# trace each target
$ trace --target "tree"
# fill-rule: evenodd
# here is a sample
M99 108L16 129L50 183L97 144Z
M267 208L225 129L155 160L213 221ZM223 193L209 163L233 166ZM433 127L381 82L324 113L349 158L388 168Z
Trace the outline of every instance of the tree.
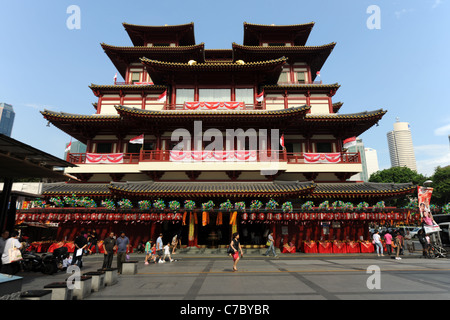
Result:
M450 200L450 165L445 167L437 167L431 179L433 181L432 185L433 189L432 198L432 202L433 202L439 205L443 205L447 204Z
M393 167L385 170L378 171L372 174L369 179L369 182L386 183L412 183L415 185L421 185L429 178L412 170L406 167Z

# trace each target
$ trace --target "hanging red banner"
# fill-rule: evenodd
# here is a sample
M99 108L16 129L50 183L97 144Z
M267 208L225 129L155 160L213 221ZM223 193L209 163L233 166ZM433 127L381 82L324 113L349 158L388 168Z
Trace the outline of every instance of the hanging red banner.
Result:
M303 153L305 163L337 163L341 162L341 154L339 153Z
M92 153L86 153L86 163L97 164L103 164L107 163L112 164L123 163L123 153L100 154Z
M233 101L231 102L185 102L184 106L185 106L186 109L193 110L234 110L239 109L243 110L245 107L245 103L243 102L237 102Z

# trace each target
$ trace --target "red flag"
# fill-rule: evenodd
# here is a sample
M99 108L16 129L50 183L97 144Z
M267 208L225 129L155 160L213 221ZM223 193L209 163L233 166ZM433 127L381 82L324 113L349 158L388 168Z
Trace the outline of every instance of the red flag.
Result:
M70 140L70 142L66 147L65 152L66 152L70 151L72 142Z
M166 90L158 97L158 101L161 102L165 102L167 98L167 90Z
M343 144L344 148L348 149L349 147L356 146L356 137L352 137L345 139L343 142Z
M284 133L280 138L280 144L284 149L285 144L284 146Z
M140 135L135 137L131 139L130 139L129 143L136 144L144 144L144 134L142 134Z
M263 102L264 100L264 91L261 92L261 93L256 96L256 101L259 102Z

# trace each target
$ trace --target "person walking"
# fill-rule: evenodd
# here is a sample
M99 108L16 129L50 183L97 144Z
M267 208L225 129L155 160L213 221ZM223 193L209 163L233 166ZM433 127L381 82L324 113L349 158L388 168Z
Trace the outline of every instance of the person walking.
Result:
M401 237L399 233L397 231L395 239L396 252L396 256L395 259L397 260L401 260L401 257L399 257L401 248L402 246L401 241Z
M166 259L166 257L168 257L170 262L173 262L173 259L171 258L170 249L170 245L168 242L166 246L164 246L164 254L163 261L167 260Z
M103 242L104 255L104 259L102 268L105 269L109 269L111 268L114 254L114 248L116 244L116 240L114 234L114 232L110 232L109 237L105 238Z
M237 232L233 234L233 238L230 244L230 247L232 251L232 257L234 262L233 267L233 272L236 271L237 271L237 264L240 259L239 256L239 251L241 254L241 259L243 256L242 250L239 239L239 235Z
M381 242L381 238L378 230L376 230L373 236L373 242L376 248L377 255L380 256L384 256L383 253L383 247Z
M417 235L418 239L421 244L422 248L422 257L426 258L427 256L428 246L426 238L426 235L423 228L422 228L418 231Z
M85 233L83 230L75 240L74 243L75 247L73 255L71 265L77 265L80 269L82 266L82 259L83 253L85 249L88 245L87 238L85 237Z
M151 258L152 252L152 242L150 238L146 243L145 248L145 265L148 265L148 259Z
M178 236L176 233L172 239L172 254L175 254L175 252L178 242Z
M386 250L389 256L391 255L392 251L392 236L388 231L384 236L385 241L386 245Z
M117 255L117 261L118 273L122 275L122 266L126 259L126 255L128 251L130 246L130 242L128 238L128 237L125 236L125 232L122 231L120 237L118 237L116 241Z
M274 244L273 232L270 232L268 235L268 239L267 243L269 246L267 250L263 255L266 256L268 256L271 251L276 259L278 256L275 249Z
M163 243L162 239L163 235L161 232L158 238L157 237L156 248L156 254L158 257L158 263L165 263L165 261L166 260L162 259L163 255Z
M95 248L95 253L99 253L98 242L98 237L96 232L94 228L90 234L90 240L89 249L88 247L89 254L92 254L92 249Z
M21 250L22 246L18 239L18 231L11 231L11 237L7 239L4 246L2 256L1 254L2 267L1 272L5 274L13 275L17 273L19 269L18 261L10 261L13 259L12 252L14 250Z

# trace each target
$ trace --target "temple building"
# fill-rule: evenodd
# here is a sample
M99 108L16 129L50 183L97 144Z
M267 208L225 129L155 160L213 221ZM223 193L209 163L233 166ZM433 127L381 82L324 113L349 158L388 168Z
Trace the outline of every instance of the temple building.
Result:
M43 195L49 207L38 211L52 214L51 218L59 222L59 239L73 239L75 230L94 228L103 236L112 228L126 231L134 243L157 237L161 231L168 242L176 232L181 234L183 244L195 246L228 244L232 232L240 231L244 244L260 245L269 230L275 232L276 244L291 242L300 248L302 242L312 240L368 240L368 224L374 221L394 220L401 221L408 219L406 214L395 209L373 210L378 202L413 193L416 187L411 184L378 184L346 180L362 171L360 152L348 152L342 143L346 138L359 136L379 122L387 111L382 109L353 113L340 113L343 103L332 100L340 87L338 83L326 84L319 80L320 70L335 47L335 42L319 46L305 45L315 23L292 25L261 25L244 23L243 44L232 43L231 49L206 49L205 43L196 44L193 23L169 26L145 26L123 23L132 43L129 47L101 43L102 48L124 81L108 85L91 83L90 87L95 97L93 114L85 115L45 110L41 113L51 124L87 146L85 153L68 153L66 160L77 166L65 168L66 173L78 179L68 182L45 185ZM75 199L92 199L96 208L56 206L56 200ZM25 210L21 219L27 219Z

